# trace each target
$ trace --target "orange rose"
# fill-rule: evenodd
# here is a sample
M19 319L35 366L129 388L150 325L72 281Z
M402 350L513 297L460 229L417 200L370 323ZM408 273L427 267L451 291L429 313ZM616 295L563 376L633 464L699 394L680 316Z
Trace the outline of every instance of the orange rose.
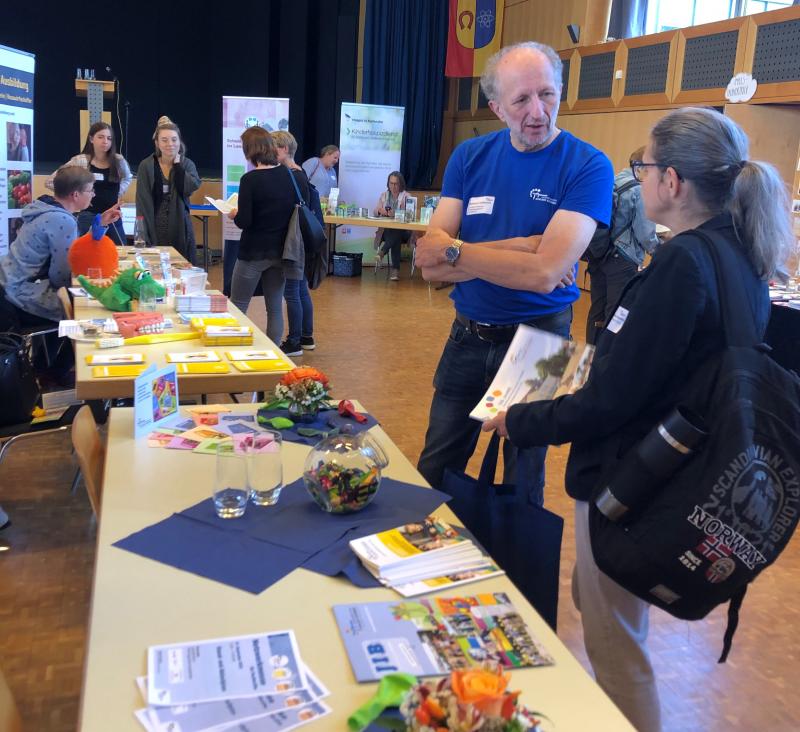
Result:
M288 372L281 378L280 383L286 386L290 386L305 379L310 379L321 382L326 388L328 385L328 377L321 371L312 367L303 366L295 368Z
M506 693L506 689L510 680L510 674L505 674L499 671L497 673L481 669L471 669L469 670L459 670L451 672L451 686L456 696L461 703L474 705L482 714L489 716L497 716L501 715L506 698L511 695Z

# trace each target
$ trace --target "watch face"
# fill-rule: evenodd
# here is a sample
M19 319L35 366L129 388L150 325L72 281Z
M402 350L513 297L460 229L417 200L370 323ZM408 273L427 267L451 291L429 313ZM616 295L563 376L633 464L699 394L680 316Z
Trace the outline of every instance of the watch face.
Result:
M458 259L460 252L460 248L455 246L450 246L446 248L445 253L448 262L453 263Z

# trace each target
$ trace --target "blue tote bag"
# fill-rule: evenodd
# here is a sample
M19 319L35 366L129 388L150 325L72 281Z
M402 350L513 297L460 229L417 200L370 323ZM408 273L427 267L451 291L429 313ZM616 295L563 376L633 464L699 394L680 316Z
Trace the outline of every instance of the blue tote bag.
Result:
M500 440L496 432L491 438L477 479L465 474L450 470L446 472L440 489L454 497L448 505L477 540L505 572L509 578L554 631L556 627L559 583L560 555L564 521L561 517L543 508L528 502L526 489L514 485L494 483Z

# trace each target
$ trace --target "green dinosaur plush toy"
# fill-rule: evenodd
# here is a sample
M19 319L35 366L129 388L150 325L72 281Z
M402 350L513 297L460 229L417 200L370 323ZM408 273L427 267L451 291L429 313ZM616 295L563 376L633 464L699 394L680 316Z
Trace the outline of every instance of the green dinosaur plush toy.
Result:
M149 271L134 267L123 271L114 279L110 285L105 287L94 285L82 275L78 276L78 281L87 292L109 310L117 312L131 312L131 301L139 299L141 286L145 283L150 283L157 297L162 297L165 293L164 287L156 282Z

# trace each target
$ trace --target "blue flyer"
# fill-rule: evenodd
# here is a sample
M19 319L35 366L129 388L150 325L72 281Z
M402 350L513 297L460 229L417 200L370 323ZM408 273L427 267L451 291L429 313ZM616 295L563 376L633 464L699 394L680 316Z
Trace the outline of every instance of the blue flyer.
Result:
M150 705L177 705L244 697L250 697L284 693L307 688L304 668L301 662L294 634L291 630L269 633L149 647L148 652L148 679L147 700Z

